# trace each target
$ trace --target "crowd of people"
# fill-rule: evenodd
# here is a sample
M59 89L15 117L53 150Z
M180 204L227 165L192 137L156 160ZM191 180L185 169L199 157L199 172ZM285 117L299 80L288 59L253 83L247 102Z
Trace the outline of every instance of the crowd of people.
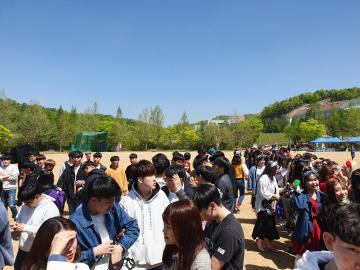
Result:
M11 157L5 154L1 157L0 176L1 197L0 210L0 269L6 265L14 265L14 270L57 269L142 269L161 270L244 269L245 237L240 223L234 214L240 214L247 189L251 197L251 204L257 216L252 235L259 252L274 251L272 241L279 239L278 225L285 226L292 240L288 251L296 256L295 269L360 269L360 170L353 170L351 161L346 161L344 165L306 153L292 156L288 148L254 146L243 153L236 148L230 161L222 151L200 149L192 160L190 153L173 152L171 160L163 153L155 154L151 160L139 160L135 152L129 156L130 164L125 170L121 168L119 156L111 156L109 168L102 165L102 153L71 151L68 155L69 159L60 166L60 177L55 181L53 172L55 161L33 151L27 152L27 159L17 165L11 164ZM19 248L14 259L11 233L19 242ZM10 221L7 214L7 207L11 213Z

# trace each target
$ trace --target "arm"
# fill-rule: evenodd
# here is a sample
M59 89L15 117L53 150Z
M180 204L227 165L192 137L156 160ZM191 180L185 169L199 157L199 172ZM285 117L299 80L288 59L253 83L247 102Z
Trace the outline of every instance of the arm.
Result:
M248 178L247 189L252 190L254 187L254 167L252 167L249 172Z
M10 174L8 180L12 181L17 180L19 175L19 171L17 166L12 166L12 171L11 169Z
M1 214L5 217L0 220L0 246L1 246L0 250L0 254L3 258L5 266L6 265L13 265L14 261L14 257L13 250L11 235L10 231L9 222L7 216L7 214L5 208L1 209L4 210Z
M220 260L214 256L212 256L211 259L211 270L221 270L225 263L223 262L225 261Z
M123 237L117 242L124 248L124 251L127 251L133 244L137 239L139 235L140 232L137 221L136 219L130 217L119 205L115 205L119 220L120 220L120 224L121 228L125 230Z
M245 178L247 178L249 175L249 170L244 162L243 164L242 162L242 166L244 177Z
M122 170L122 176L121 178L122 184L124 188L125 189L121 191L124 193L125 196L129 191L128 188L128 181L127 181L125 172Z

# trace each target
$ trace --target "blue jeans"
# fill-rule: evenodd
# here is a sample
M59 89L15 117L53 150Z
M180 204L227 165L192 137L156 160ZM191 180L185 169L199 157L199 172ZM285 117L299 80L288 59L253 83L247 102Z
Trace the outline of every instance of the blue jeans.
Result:
M241 203L242 203L245 197L245 184L244 179L238 178L236 179L235 180L235 185L236 203L240 202ZM240 195L237 194L240 193Z
M3 203L7 209L8 205L9 206L12 214L12 218L15 219L17 214L16 201L16 189L10 189L8 190L3 190L1 198Z

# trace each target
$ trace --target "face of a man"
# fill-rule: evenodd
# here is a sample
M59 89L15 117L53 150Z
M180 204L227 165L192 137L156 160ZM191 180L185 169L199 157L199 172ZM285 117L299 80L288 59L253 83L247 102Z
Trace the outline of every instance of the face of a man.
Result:
M101 158L99 157L93 157L93 162L97 165L101 164L100 163Z
M88 152L86 153L85 154L86 160L90 161L91 159L92 153L90 152L91 153Z
M140 182L146 190L152 191L153 190L156 188L156 180L155 175L151 175L153 176L147 176L143 177L140 181L142 182Z
M25 205L30 208L36 208L36 207L39 203L39 202L41 195L36 195L34 199L30 199L30 200L24 202Z
M34 163L36 162L36 156L34 155L29 155L28 157L28 161Z
M326 231L325 234L329 234L324 238L330 237L329 242L325 240L327 242L326 245L328 249L334 252L335 262L337 269L342 270L349 270L360 269L360 246L358 246L347 243L343 241L338 237L334 237L328 233Z
M201 219L205 221L210 222L214 220L214 204L213 202L208 206L209 207L205 209L201 209L200 213L201 217Z
M5 167L6 167L10 165L10 160L2 160L4 168Z
M175 160L174 163L175 165L184 167L184 161L182 160Z
M131 160L130 158L130 163L133 165L137 163L137 158L132 158Z
M96 210L99 214L107 214L113 206L115 201L115 197L111 197L109 198L104 198L100 199L94 198L93 202Z
M45 165L45 160L43 159L39 160L36 161L37 165L43 168Z
M120 167L119 166L119 160L115 160L111 162L111 167L116 168Z
M72 159L72 163L76 166L80 165L82 158L83 157L73 157Z

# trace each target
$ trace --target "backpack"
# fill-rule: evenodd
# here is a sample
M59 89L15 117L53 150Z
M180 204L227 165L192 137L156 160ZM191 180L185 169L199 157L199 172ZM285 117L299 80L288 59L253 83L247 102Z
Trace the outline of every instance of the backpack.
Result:
M60 212L62 212L64 207L65 201L65 195L64 191L62 191L59 187L53 186L52 188L45 191L44 193L51 197L55 200L54 202L55 204L58 208Z

